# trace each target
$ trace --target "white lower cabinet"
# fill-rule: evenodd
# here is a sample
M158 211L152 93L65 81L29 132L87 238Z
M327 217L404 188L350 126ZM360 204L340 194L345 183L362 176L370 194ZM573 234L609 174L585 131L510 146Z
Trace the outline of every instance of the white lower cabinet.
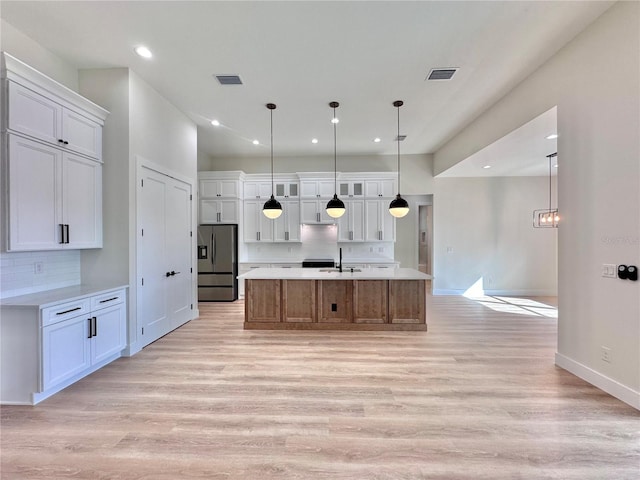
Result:
M66 301L62 300L53 304L49 303L42 307L38 303L37 293L32 296L36 299L30 304L21 303L11 304L11 299L3 300L0 324L0 338L2 369L0 395L0 404L35 404L41 401L119 357L126 344L127 313L126 288L120 288L115 290L107 290ZM62 289L72 291L73 287Z

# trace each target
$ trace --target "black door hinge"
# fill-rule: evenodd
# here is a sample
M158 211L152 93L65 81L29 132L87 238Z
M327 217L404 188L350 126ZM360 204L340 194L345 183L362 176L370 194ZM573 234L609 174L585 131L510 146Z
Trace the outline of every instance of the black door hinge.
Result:
M194 199L193 198L191 193L190 196L190 200Z
M193 310L193 304L190 305L191 310Z
M142 278L141 281L142 287L144 284L144 278Z
M141 187L145 186L144 185L144 181L142 178L141 183Z
M141 236L144 236L144 229L141 229Z
M144 335L144 327L142 327L142 329L141 334Z

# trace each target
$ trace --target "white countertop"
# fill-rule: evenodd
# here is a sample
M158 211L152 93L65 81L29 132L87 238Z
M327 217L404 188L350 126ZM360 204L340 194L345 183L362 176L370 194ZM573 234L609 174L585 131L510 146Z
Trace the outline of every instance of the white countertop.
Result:
M34 293L30 294L7 298L0 300L0 306L25 307L33 307L44 308L56 305L63 302L72 301L85 297L123 288L128 288L128 285L115 284L91 285L80 284L73 286Z
M343 264L387 264L391 265L400 263L399 261L391 259L379 258L343 258ZM263 264L301 264L305 260L279 259L274 259L268 260L262 259L260 260L240 260L239 264L256 264L254 265ZM336 265L338 262L336 259Z
M405 268L384 269L370 268L365 268L358 272L351 272L346 270L341 273L336 271L327 272L317 268L259 268L238 276L238 279L278 279L293 280L297 279L304 280L431 280L431 276L413 269Z

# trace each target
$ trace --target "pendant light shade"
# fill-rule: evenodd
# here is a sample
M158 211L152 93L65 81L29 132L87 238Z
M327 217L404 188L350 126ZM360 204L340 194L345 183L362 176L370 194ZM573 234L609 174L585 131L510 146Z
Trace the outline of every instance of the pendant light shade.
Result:
M270 110L270 130L271 134L270 139L271 147L271 151L270 155L271 159L271 173L272 193L269 200L263 205L263 214L270 219L277 219L282 213L282 205L275 199L274 195L273 164L273 110L277 109L274 103L269 103L265 106Z
M393 106L397 108L397 145L398 191L396 198L389 204L389 211L392 216L399 218L406 216L409 211L409 206L407 201L401 197L400 192L400 121L399 108L403 105L403 101L398 100L393 102Z
M345 211L346 211L344 203L338 198L337 193L337 154L336 127L338 122L335 113L335 109L339 106L339 102L329 102L329 106L333 109L333 115L331 123L333 124L334 136L334 196L327 204L326 211L329 216L333 218L338 218L344 215Z

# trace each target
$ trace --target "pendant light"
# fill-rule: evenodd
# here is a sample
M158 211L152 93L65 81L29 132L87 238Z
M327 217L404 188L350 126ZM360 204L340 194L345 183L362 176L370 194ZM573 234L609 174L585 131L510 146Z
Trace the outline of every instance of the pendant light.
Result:
M335 109L340 106L338 102L333 101L328 104L333 110L333 114L332 121L334 133L334 196L327 204L326 211L329 216L333 218L338 218L345 214L345 204L337 197L337 150L336 131L337 119Z
M277 219L282 213L282 207L280 203L276 200L274 196L273 161L273 110L276 109L276 105L272 103L268 103L266 106L270 111L271 123L271 155L270 153L271 161L271 177L272 191L270 199L264 204L263 209L263 213L267 218L272 219Z
M400 122L399 107L403 106L403 101L398 100L393 102L393 106L397 108L397 157L398 179L398 193L395 199L389 204L389 211L392 216L399 218L406 216L409 211L409 206L407 201L401 197L400 192Z
M533 215L533 228L557 228L560 220L557 208L552 209L551 204L552 180L552 158L557 157L557 152L547 155L549 163L549 200L548 209L534 210Z

